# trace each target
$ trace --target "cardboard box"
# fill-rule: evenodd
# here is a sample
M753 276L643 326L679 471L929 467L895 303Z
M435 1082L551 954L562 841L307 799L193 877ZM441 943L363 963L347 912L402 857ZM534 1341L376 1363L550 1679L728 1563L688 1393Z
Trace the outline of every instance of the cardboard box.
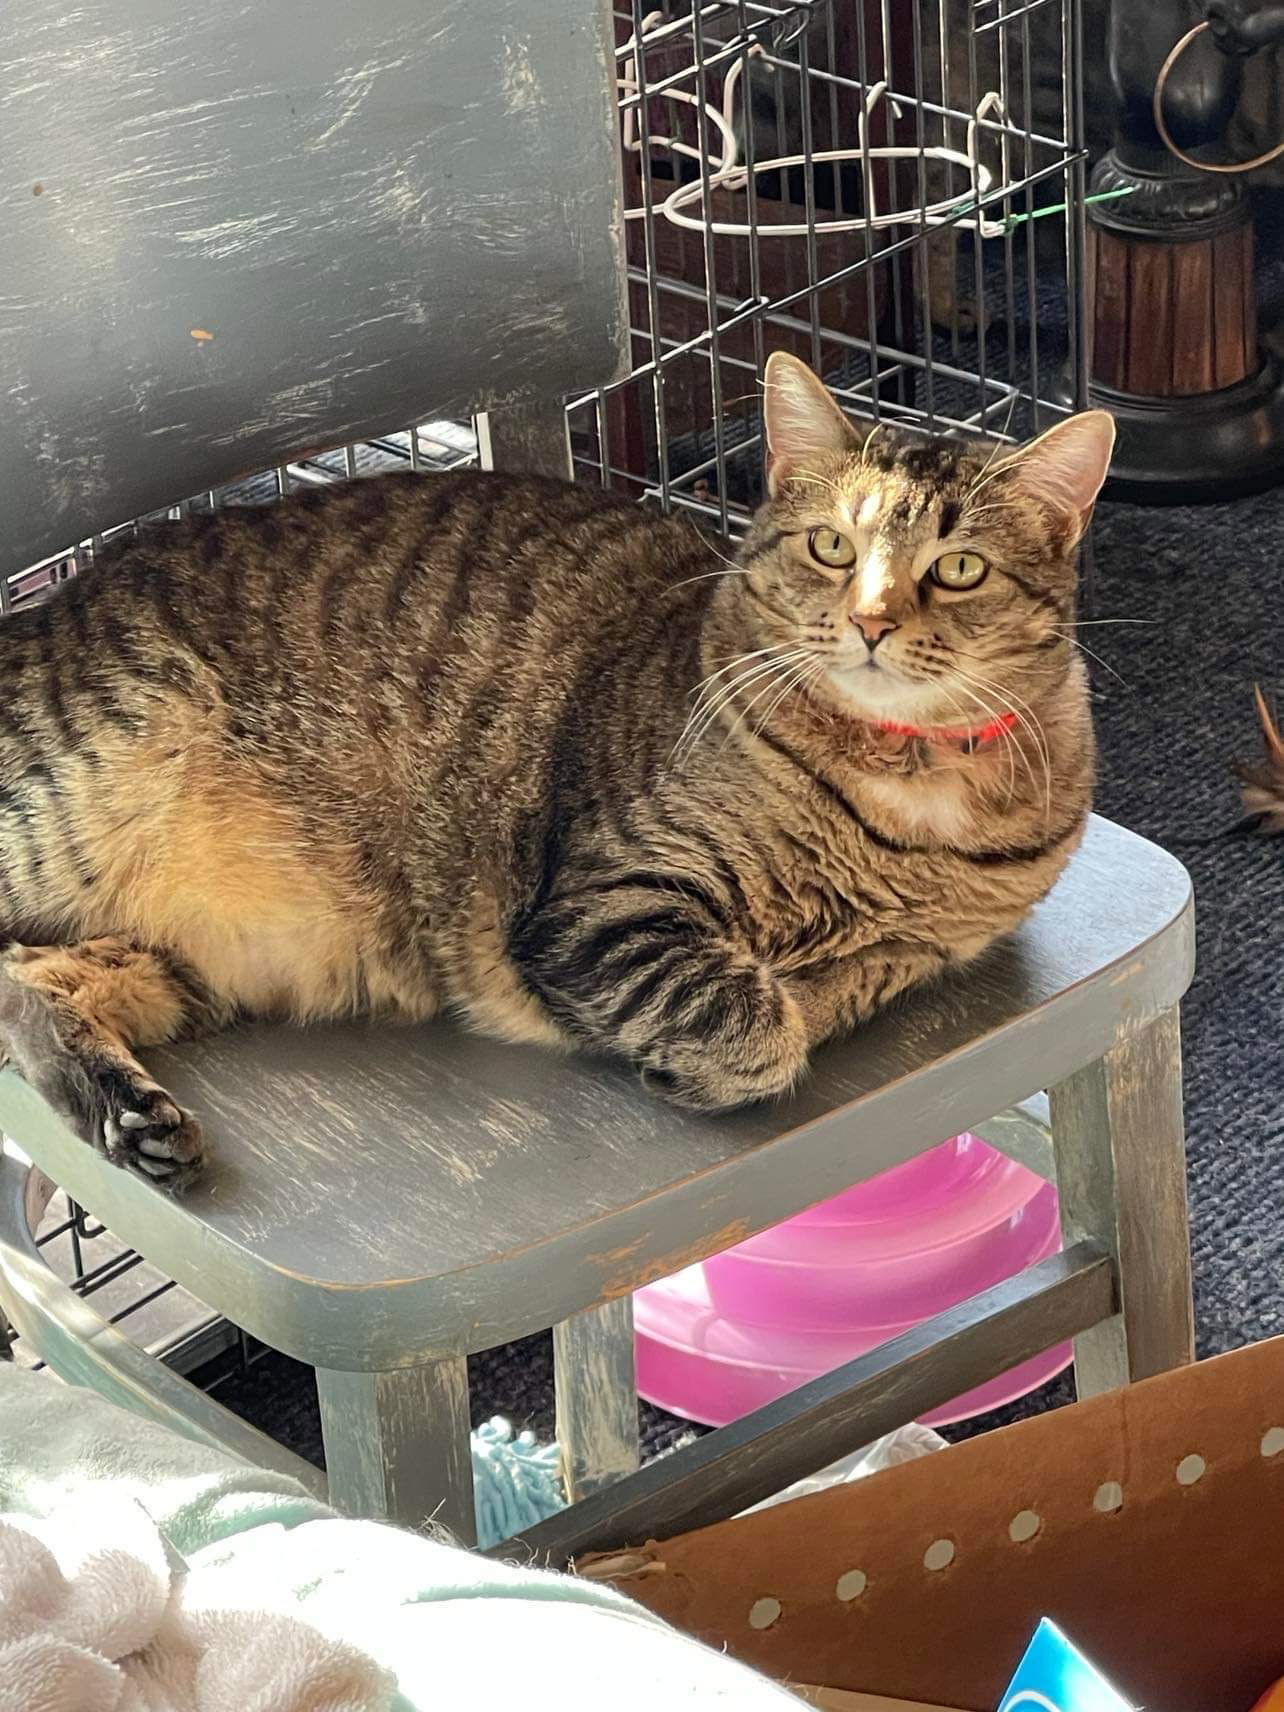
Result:
M994 1712L1041 1618L1052 1618L1131 1703L1153 1712L1246 1712L1284 1671L1284 1339L1276 1339L991 1434L854 1483L629 1553L619 1587L671 1622L782 1680L977 1712Z

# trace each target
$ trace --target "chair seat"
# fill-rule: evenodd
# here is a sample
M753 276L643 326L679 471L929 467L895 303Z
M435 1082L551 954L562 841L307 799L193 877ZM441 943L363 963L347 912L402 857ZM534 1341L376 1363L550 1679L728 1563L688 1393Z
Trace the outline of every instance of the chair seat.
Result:
M148 1068L203 1120L214 1157L205 1177L182 1201L171 1200L92 1153L11 1072L0 1077L0 1124L49 1175L185 1288L276 1348L323 1367L365 1372L472 1352L554 1324L706 1256L924 1150L1084 1065L1176 1003L1191 979L1193 936L1189 877L1172 856L1096 817L1081 849L1051 895L1021 930L973 966L818 1054L814 1071L793 1099L718 1118L683 1115L644 1094L626 1068L478 1039L444 1023L411 1029L359 1023L307 1030L260 1026L148 1055Z

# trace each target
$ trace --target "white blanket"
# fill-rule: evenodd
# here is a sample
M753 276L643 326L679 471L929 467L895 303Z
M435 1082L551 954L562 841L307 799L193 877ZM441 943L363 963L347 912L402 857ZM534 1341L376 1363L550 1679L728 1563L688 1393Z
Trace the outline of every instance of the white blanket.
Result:
M0 1516L0 1712L388 1712L393 1696L392 1678L360 1650L323 1634L290 1610L298 1596L288 1584L250 1583L228 1563L188 1569L136 1500L104 1498L40 1519Z
M476 1712L510 1706L533 1712L786 1712L796 1702L749 1670L681 1635L602 1583L501 1563L401 1529L337 1516L285 1477L246 1465L113 1406L94 1394L0 1363L0 1712Z

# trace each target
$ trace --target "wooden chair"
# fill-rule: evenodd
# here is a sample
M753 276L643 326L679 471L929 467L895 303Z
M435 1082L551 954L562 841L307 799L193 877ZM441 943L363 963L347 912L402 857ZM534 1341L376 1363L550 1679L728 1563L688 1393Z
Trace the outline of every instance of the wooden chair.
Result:
M723 1513L1073 1334L1081 1389L1096 1390L1190 1359L1192 1349L1176 1006L1192 973L1189 882L1174 860L1099 821L1066 876L1024 930L972 971L827 1051L795 1100L716 1120L685 1117L645 1097L621 1069L483 1042L447 1028L249 1029L154 1057L155 1072L205 1121L216 1163L186 1201L171 1201L103 1163L11 1074L0 1078L0 1129L15 1140L1 1167L0 1300L18 1331L64 1375L316 1485L319 1477L147 1356L52 1276L32 1241L40 1210L57 1182L154 1264L235 1324L317 1367L332 1498L348 1510L418 1522L430 1514L472 1534L466 1355L530 1331L555 1328L559 1427L574 1506L530 1541L556 1561L582 1548ZM491 462L566 468L562 393L608 382L626 359L610 14L595 0L502 0L432 28L417 0L383 0L376 21L341 0L279 0L249 33L231 0L173 7L100 0L89 36L38 0L12 0L5 20L41 74L6 93L8 197L0 207L7 301L34 307L4 322L0 355L0 578L103 528L308 450L451 410L486 412L481 442ZM1069 1243L1063 1256L739 1425L638 1473L630 1292L970 1127L1048 1162L1038 1114L986 1119L1043 1088L1051 1091L1051 1136Z
M1193 972L1189 879L1176 860L1108 822L1094 819L1082 850L1028 925L975 967L826 1050L794 1100L716 1119L684 1116L646 1096L623 1068L485 1041L440 1024L412 1030L357 1024L326 1029L253 1028L151 1055L149 1067L205 1120L215 1163L184 1201L170 1200L96 1156L15 1075L0 1076L0 1125L39 1169L10 1153L0 1205L0 1298L15 1326L61 1372L239 1453L318 1478L131 1345L53 1279L31 1239L51 1179L155 1265L241 1328L317 1368L331 1499L343 1509L416 1523L434 1515L467 1539L473 1532L466 1355L529 1333L554 1327L558 1425L574 1507L534 1531L526 1543L558 1562L589 1548L675 1532L733 1512L862 1443L1073 1335L1080 1393L1099 1392L1193 1357L1177 1004ZM1063 1254L740 1422L638 1472L630 1292L966 1130L977 1130L1058 1178L1067 1245ZM988 1119L1045 1088L1050 1094L1050 1154L1037 1108Z

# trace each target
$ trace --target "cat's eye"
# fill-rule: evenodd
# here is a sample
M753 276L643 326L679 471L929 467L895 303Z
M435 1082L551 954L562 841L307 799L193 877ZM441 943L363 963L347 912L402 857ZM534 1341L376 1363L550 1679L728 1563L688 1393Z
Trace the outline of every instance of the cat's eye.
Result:
M959 551L942 554L930 568L930 578L940 587L950 590L969 590L975 588L985 579L989 568L984 558L975 552Z
M808 542L810 554L815 561L831 569L847 569L854 563L856 555L855 544L849 538L837 531L826 527L818 527L809 531Z

